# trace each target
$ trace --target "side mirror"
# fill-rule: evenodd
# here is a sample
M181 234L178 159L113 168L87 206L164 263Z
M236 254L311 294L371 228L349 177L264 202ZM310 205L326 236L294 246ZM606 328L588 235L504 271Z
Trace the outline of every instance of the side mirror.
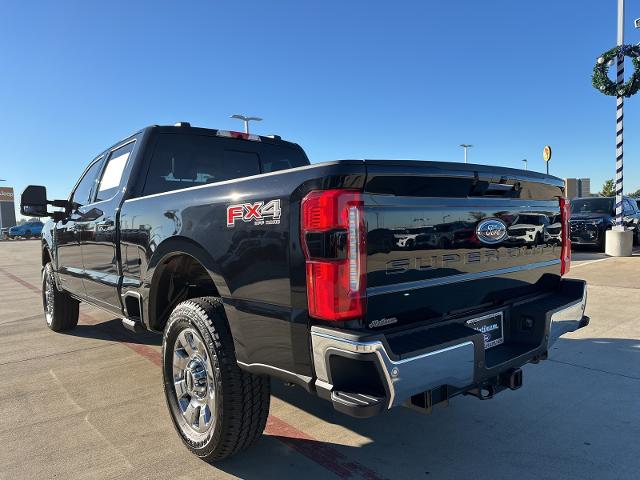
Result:
M50 215L47 209L47 195L46 188L43 186L29 185L24 191L21 196L20 209L21 214L32 217L46 217Z

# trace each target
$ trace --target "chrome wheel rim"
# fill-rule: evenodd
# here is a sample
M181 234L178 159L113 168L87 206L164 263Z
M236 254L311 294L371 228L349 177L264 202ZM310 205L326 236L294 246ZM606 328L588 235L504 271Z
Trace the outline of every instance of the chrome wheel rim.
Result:
M44 277L43 301L44 305L45 317L48 325L51 325L53 319L54 309L54 287L51 276L45 272Z
M194 328L186 328L179 333L174 343L173 350L173 379L175 390L175 395L184 433L193 438L198 438L209 433L215 424L216 419L215 415L216 393L212 362L200 335Z

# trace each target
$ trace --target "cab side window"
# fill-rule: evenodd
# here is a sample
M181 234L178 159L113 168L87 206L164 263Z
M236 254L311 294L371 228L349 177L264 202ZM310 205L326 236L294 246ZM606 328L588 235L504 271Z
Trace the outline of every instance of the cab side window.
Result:
M101 201L111 199L117 192L121 186L123 173L134 146L135 142L131 142L111 152L105 168L98 185L97 193L95 201Z
M71 200L81 206L89 203L95 186L97 177L101 169L104 158L100 157L91 164L77 185L72 195Z

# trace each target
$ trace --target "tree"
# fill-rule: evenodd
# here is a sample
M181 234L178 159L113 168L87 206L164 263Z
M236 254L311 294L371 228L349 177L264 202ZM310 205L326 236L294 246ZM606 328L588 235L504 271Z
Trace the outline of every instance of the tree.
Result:
M634 192L628 195L631 197L636 198L640 198L640 189L639 189Z
M610 197L615 195L615 189L614 180L612 179L607 179L603 185L600 195L606 197Z

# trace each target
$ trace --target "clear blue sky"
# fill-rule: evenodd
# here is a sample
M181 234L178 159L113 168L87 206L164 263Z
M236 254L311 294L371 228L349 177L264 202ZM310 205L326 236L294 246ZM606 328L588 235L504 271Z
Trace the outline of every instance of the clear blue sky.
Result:
M477 145L469 153L472 162L520 167L526 157L532 170L544 170L540 152L546 143L555 147L551 172L562 177L591 176L594 190L614 174L615 99L600 94L590 86L591 69L599 54L615 45L615 0L457 1L418 1L412 2L332 1L273 1L181 2L4 2L0 23L0 176L19 193L29 183L47 185L51 197L64 198L87 162L103 148L143 126L188 121L195 125L219 128L241 127L227 116L233 113L259 114L266 120L255 128L256 133L276 133L301 144L314 162L340 158L401 158L462 161L461 142ZM640 94L626 102L626 191L640 188ZM632 19L640 16L640 0L628 0L627 43L640 42L640 30L633 30Z

